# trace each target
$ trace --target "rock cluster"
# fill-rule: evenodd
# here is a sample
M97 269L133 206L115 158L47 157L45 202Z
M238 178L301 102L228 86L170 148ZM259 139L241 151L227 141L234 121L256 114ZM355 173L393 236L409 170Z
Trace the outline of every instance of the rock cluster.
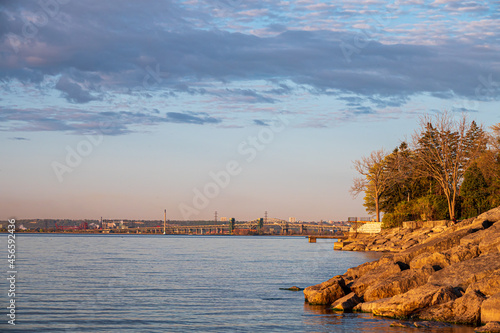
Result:
M337 311L357 311L370 312L376 315L397 318L410 318L475 325L488 324L477 329L482 332L499 332L500 322L500 206L475 218L436 227L424 227L416 230L400 228L385 230L380 234L352 239L348 245L344 246L343 250L372 251L390 251L377 261L365 263L327 281L304 289L305 298L307 303L330 305Z

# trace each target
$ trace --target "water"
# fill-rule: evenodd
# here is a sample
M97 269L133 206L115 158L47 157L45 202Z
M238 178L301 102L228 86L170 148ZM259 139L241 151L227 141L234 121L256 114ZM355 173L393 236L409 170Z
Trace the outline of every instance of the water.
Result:
M304 237L255 237L132 235L103 235L17 234L16 326L7 325L6 307L2 305L0 331L47 332L312 332L407 332L405 329L388 327L392 321L367 314L348 314L334 313L323 306L310 306L304 303L303 293L278 289L294 286L304 287L322 282L335 275L344 273L348 268L379 258L380 253L334 252L332 240L320 240L315 244L309 244ZM1 304L8 305L6 279L0 279ZM440 332L473 332L471 328L453 326ZM7 251L7 235L0 236L0 249ZM9 264L3 259L5 267Z

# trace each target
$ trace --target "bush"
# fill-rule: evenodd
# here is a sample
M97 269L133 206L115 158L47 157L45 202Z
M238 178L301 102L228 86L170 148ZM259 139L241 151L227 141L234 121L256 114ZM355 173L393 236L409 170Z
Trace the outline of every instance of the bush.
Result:
M428 195L413 200L400 202L396 206L393 213L385 213L382 219L384 229L385 228L400 227L404 221L423 220L438 220L447 219L449 215L448 212L447 201L444 196L436 195Z

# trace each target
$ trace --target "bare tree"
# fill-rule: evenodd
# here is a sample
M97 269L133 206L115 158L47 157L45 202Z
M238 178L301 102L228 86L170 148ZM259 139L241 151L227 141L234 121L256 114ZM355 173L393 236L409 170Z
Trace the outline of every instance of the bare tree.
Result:
M492 149L497 155L500 151L500 123L497 124L490 127L493 132L491 136L490 137L490 144L492 148Z
M465 171L481 153L486 148L487 138L482 128L473 121L469 122L464 114L457 122L449 113L445 112L435 117L433 122L429 116L423 117L420 124L420 129L414 134L413 139L415 158L418 164L416 169L417 176L424 177L433 177L441 187L447 199L449 215L452 220L456 218L455 211L456 201L460 185L463 179Z
M374 199L377 222L380 222L380 200L383 194L389 189L392 184L394 175L387 170L386 152L382 149L380 150L374 151L368 156L362 158L362 159L353 161L353 168L363 176L354 178L350 191L354 198L362 192L365 192L366 196L370 196Z

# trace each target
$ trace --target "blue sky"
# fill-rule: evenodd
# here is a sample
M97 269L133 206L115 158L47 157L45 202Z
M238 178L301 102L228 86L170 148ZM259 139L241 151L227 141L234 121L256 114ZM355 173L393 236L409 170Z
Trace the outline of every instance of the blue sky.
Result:
M0 213L0 218L95 218L160 219L166 207L170 219L211 219L214 214L245 220L261 217L267 209L269 216L310 220L343 220L350 216L365 216L361 198L352 199L348 191L354 176L352 161L381 148L392 150L416 130L420 116L448 110L482 122L487 127L499 122L500 56L499 1L420 0L400 1L263 1L215 0L118 2L49 0L40 2L3 2L0 6L0 151Z

